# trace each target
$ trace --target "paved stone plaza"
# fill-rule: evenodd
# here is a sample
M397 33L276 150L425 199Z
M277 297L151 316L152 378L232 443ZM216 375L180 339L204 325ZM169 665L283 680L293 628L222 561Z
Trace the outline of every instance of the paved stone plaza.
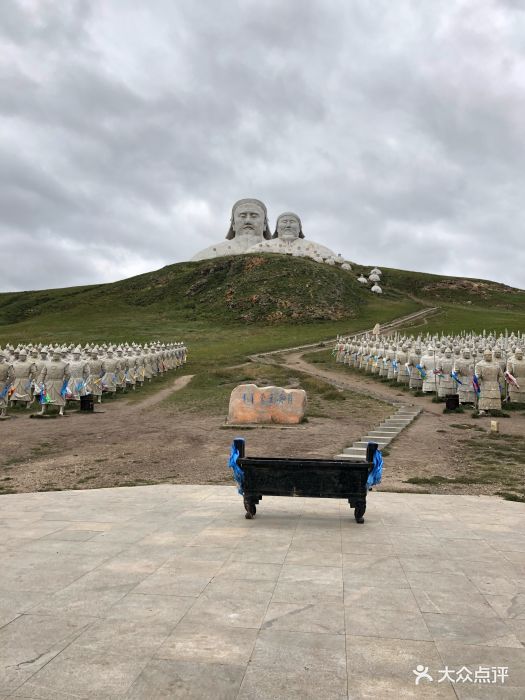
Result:
M365 525L357 525L345 502L313 499L263 498L254 521L245 521L242 499L231 486L160 486L10 495L1 498L2 556L0 627L1 672L0 697L52 699L103 698L259 698L263 699L328 698L525 698L525 506L488 497L370 493ZM421 663L433 680L423 678L416 687L414 669ZM441 680L447 665L455 682ZM502 667L509 670L504 683L496 677Z

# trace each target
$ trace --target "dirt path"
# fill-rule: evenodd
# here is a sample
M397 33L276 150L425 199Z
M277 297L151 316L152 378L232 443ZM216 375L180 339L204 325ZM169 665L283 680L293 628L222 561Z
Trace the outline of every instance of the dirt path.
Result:
M180 390L189 384L192 379L193 379L194 375L184 375L175 379L172 385L163 389L139 402L131 404L127 404L126 407L128 410L133 408L147 409L159 403L176 391Z
M300 352L291 353L283 355L284 364L289 367L319 378L341 389L346 389L367 395L380 400L392 403L413 403L412 398L394 390L386 391L386 387L380 385L375 381L364 376L349 374L344 374L336 370L328 370L307 362L303 357L304 353Z

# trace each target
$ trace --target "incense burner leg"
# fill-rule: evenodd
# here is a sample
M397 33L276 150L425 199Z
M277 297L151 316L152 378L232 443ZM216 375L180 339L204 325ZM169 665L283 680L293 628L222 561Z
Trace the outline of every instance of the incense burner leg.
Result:
M356 522L360 524L364 523L364 514L366 510L366 500L360 500L355 502L354 514Z

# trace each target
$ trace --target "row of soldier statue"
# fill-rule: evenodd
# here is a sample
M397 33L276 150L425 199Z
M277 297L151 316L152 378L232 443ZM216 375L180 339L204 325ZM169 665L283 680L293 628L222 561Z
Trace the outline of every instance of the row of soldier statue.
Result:
M369 334L361 337L338 338L334 351L337 361L358 369L407 385L413 390L436 394L441 398L457 394L461 403L474 403L480 411L497 410L502 409L502 401L525 403L525 362L523 349L525 338L520 332L505 335L464 333L458 336L434 336L418 337L395 334L383 336Z
M10 344L0 351L0 416L5 417L9 405L24 405L28 408L37 401L41 406L40 412L44 414L48 405L57 405L62 416L67 401L80 401L83 396L92 395L94 401L101 402L103 393L115 394L118 390L133 389L157 376L186 364L187 349L183 342L155 343L142 345L134 343L115 346L86 344L82 349L79 345L31 345L14 347Z

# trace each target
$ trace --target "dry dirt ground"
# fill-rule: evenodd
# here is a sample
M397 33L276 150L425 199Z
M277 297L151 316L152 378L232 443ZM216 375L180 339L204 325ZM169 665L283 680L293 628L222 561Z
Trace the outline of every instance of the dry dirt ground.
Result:
M180 376L166 388L142 400L128 401L124 398L97 406L95 414L70 412L63 418L32 421L26 413L17 411L12 419L0 422L2 449L0 460L0 493L79 488L95 488L167 482L172 483L211 484L232 483L232 475L227 465L231 441L240 434L247 439L247 455L288 456L292 455L332 457L345 446L350 444L391 413L391 407L365 397L355 396L350 407L347 400L325 405L331 417L310 417L307 423L298 426L234 429L224 427L227 404L222 414L185 412L162 400L192 380L189 376Z
M192 380L189 376L178 377L165 388L138 401L119 400L102 404L94 414L71 413L62 419L34 420L19 411L13 419L0 422L0 493L45 490L98 488L152 483L231 484L232 478L227 464L231 439L240 434L247 439L247 455L320 457L331 458L396 410L383 402L411 403L422 407L423 413L391 446L386 457L382 490L464 493L496 493L495 484L448 483L416 485L405 483L409 477L433 477L458 478L472 461L468 441L489 433L490 418L471 419L469 412L462 415L443 415L443 405L432 403L429 398L408 396L394 388L338 366L325 367L310 363L298 352L280 356L277 361L290 368L314 375L342 389L356 392L351 399L332 404L327 412L329 417L310 417L309 422L293 428L271 427L239 430L224 427L224 415L186 412L163 400ZM500 421L501 428L507 435L524 436L525 415L513 415Z

